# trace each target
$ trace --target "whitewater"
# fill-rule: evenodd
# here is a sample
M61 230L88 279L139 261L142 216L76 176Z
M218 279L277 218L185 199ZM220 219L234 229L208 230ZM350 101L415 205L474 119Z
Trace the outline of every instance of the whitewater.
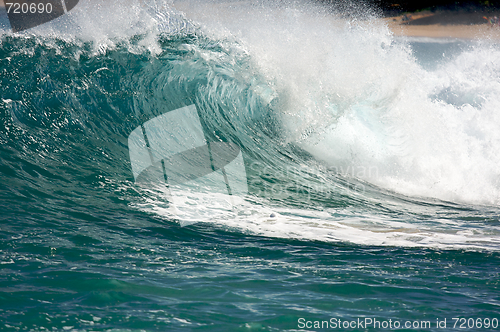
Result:
M478 206L480 211L495 214L499 203L499 139L498 122L499 84L498 49L494 43L488 41L464 43L442 40L426 41L431 54L442 44L444 50L454 46L458 51L450 57L439 56L429 59L418 59L412 51L412 45L423 45L422 41L398 39L391 36L389 30L361 7L350 8L352 17L347 19L330 13L346 9L342 6L330 10L300 3L274 7L269 3L244 2L233 5L198 2L180 2L171 7L178 8L188 24L178 29L200 29L212 39L221 41L232 62L247 57L250 68L231 68L230 77L237 82L251 82L250 90L269 110L278 150L299 147L314 157L293 164L283 163L277 169L262 167L255 171L283 178L282 183L260 191L270 191L266 196L286 206L271 205L263 209L252 204L242 207L242 218L235 215L219 217L218 223L267 235L342 241L367 244L461 246L489 243L496 248L498 229L489 225L484 230L470 229L468 223L443 221L439 218L415 225L412 214L408 217L386 217L364 208L354 212L310 203L310 192L298 212L287 206L287 191L300 191L294 183L293 173L314 174L316 181L307 179L308 190L328 201L339 181L327 177L338 176L349 183L348 197L362 197L368 205L376 204L371 189L382 195L383 206L387 204L387 194L396 200L411 201L412 207L398 202L396 210L420 212L421 205L448 205L453 211L457 204L467 207ZM209 61L220 61L221 54L201 51L200 56ZM242 128L244 143L256 140L251 128ZM249 143L252 153L260 154L263 149L259 142L256 148ZM246 108L248 112L256 112L252 106L239 105L238 112ZM258 160L268 160L276 157L264 154ZM278 213L278 217L268 218L272 213ZM315 218L314 226L308 221Z
M83 2L59 21L41 26L18 38L26 40L34 38L57 53L60 42L78 47L72 55L77 62L86 44L91 57L104 56L112 50L121 49L131 53L162 57L161 40L196 37L187 43L178 42L178 51L192 54L196 59L169 72L151 66L147 80L139 79L139 92L148 83L153 91L152 100L133 99L135 118L164 113L186 96L166 87L174 80L192 80L201 70L208 83L193 93L196 105L203 105L204 121L213 133L220 131L240 142L245 153L250 186L254 192L238 210L208 219L220 225L264 235L342 241L367 244L457 246L498 247L498 227L487 224L473 229L459 218L443 221L439 215L444 206L456 215L456 209L476 209L488 219L497 213L500 196L498 109L500 92L499 49L493 42L418 41L395 38L368 7L343 4L327 8L297 1L278 5L271 2L252 2L222 3L202 1L158 2L142 3ZM153 194L147 187L143 198L131 205L175 218L163 208L166 194L163 189ZM429 49L454 46L456 50L451 56L418 59L411 46L423 44ZM203 220L196 213L179 218L182 226ZM331 204L342 196L355 202L346 209ZM414 214L421 214L421 209L431 210L429 220L414 222ZM299 209L290 208L288 198L298 193ZM99 76L114 71L103 64L93 72ZM378 204L395 211L391 215L372 208ZM20 53L34 52L32 47L25 47ZM210 205L209 200L203 200L197 206ZM265 173L272 179L261 183ZM5 105L12 105L12 100L4 98ZM294 161L284 160L280 155L287 155ZM196 68L203 61L207 68Z
M4 13L0 14L0 323L5 330L117 331L191 330L222 331L297 331L299 319L316 320L370 318L405 321L432 320L431 331L442 331L435 322L456 317L474 318L474 331L478 319L498 322L500 225L500 48L497 41L393 37L377 9L367 4L342 1L327 5L308 1L81 1L70 11L51 22L14 34ZM169 173L174 166L195 174L185 185L182 175Z

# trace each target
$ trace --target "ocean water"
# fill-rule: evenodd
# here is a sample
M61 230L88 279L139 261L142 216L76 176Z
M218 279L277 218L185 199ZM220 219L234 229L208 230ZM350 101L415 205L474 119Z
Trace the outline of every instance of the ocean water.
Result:
M499 331L500 314L500 46L494 41L411 39L394 37L370 7L348 3L326 8L308 2L116 1L81 1L71 12L47 24L14 35L3 17L0 45L0 331L317 331L322 330ZM231 142L241 153L246 184L245 191L230 196L212 192L212 180L200 176L198 189L179 189L174 207L171 200L174 187L161 182L136 181L130 135L138 128L175 110L195 109L205 142ZM168 141L176 129L160 128Z

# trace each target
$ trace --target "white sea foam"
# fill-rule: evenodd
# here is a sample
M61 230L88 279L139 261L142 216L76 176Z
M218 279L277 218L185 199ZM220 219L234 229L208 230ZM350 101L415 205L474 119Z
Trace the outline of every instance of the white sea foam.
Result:
M431 73L413 63L405 72L394 79L404 78L400 83L392 102L378 105L366 99L354 104L334 123L325 131L316 135L312 139L301 142L302 146L331 165L343 164L359 167L377 167L377 174L363 179L385 188L409 195L431 197L458 202L493 205L500 205L500 156L497 152L500 148L500 76L499 50L491 47L476 46L473 50L465 52ZM385 79L393 79L389 74Z
M303 147L334 170L357 170L352 176L389 190L411 196L435 198L457 202L498 206L500 202L499 133L500 74L499 50L492 44L478 44L454 58L450 58L434 71L423 68L412 54L411 45L403 40L394 38L386 26L378 21L369 19L357 20L355 16L347 19L303 6L266 7L262 5L236 4L215 6L183 1L180 6L188 17L219 39L235 39L251 57L272 88L276 91L277 105L288 141ZM416 220L410 215L399 218L349 208L314 210L275 206L265 201L254 202L249 202L225 217L210 219L214 224L268 236L327 241L344 241L369 245L420 246L442 248L471 248L498 249L500 243L496 226L472 228L464 221L431 217L425 220Z
M185 19L184 15L170 6L171 1L161 0L122 0L118 1L98 0L80 0L75 7L64 15L41 25L15 34L21 36L34 36L62 39L71 42L89 41L93 43L97 55L115 47L117 42L130 42L130 37L141 36L140 41L134 45L128 45L131 52L140 52L147 50L154 54L161 53L161 49L158 45L158 34L184 34L193 32L196 28L190 21ZM0 30L0 34L11 34L7 26Z
M174 212L167 204L162 204L163 199L162 191L148 190L143 201L133 205L143 211L162 216L170 220L176 220L183 226L204 222L228 230L233 230L253 235L313 241L338 242L348 242L361 245L423 247L445 249L500 250L500 229L497 225L487 228L470 225L465 221L435 218L422 218L416 219L409 215L396 218L386 215L367 212L367 208L359 207L334 208L319 210L294 208L272 204L265 200L248 196L246 200L238 199L238 203L230 209L216 202L229 203L229 198L216 195L207 196L186 192L186 204L182 207L187 213Z
M412 196L430 197L453 201L498 206L500 202L500 114L500 51L492 44L478 44L432 71L423 68L413 56L410 44L394 39L385 25L367 16L361 17L354 15L348 18L300 3L284 6L270 6L266 3L242 2L219 4L215 3L179 1L157 5L159 1L120 3L114 2L81 0L78 6L66 15L50 24L33 29L33 33L96 41L96 53L114 46L114 40L145 33L141 46L155 53L160 51L157 41L158 33L199 28L218 39L234 40L236 45L248 53L260 75L265 75L273 93L267 93L266 98L280 114L287 141L303 147L334 170L358 170L353 176L386 189ZM416 221L410 216L400 219L356 209L296 209L253 198L232 210L227 210L222 203L218 211L224 213L204 218L217 225L261 235L327 241L347 241L360 244L377 245L425 246L445 248L499 248L499 230L494 227L469 228L467 224L433 217L426 221ZM161 193L145 194L144 201L132 204L142 210L174 218L162 202ZM196 214L185 213L180 221L184 225L199 221ZM202 203L205 214L210 215L209 203ZM203 201L199 196L191 201Z
M450 201L499 206L500 202L500 73L500 49L491 43L476 43L473 47L454 58L447 59L434 71L423 68L413 56L411 45L392 36L388 28L381 21L366 19L358 20L355 16L345 19L334 13L328 14L315 8L299 4L274 7L264 5L201 5L197 2L181 2L186 15L219 37L232 36L240 42L277 93L280 111L289 142L296 143L333 168L377 169L359 177L388 190L412 196L431 197Z

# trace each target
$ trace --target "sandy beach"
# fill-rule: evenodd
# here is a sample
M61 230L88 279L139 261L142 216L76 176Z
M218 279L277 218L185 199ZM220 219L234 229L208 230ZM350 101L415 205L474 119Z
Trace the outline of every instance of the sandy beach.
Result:
M472 13L450 12L432 12L426 11L407 15L408 20L403 20L404 15L382 19L387 23L392 32L397 36L440 38L484 39L496 40L500 40L500 25L497 24L493 26L484 17L489 18L495 16L500 17L500 13Z
M491 25L488 21L488 19L495 16L500 17L500 12L470 12L438 11L434 12L428 11L422 11L422 12L402 14L398 16L388 17L382 19L388 26L395 36L439 38L482 39L500 41L500 24ZM4 3L0 1L0 8L5 7Z

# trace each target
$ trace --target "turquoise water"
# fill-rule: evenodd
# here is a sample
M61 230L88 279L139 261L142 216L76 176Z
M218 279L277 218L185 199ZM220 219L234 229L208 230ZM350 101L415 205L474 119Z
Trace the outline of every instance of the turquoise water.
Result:
M232 5L190 4L111 6L104 13L83 1L66 18L22 34L1 33L0 51L0 329L7 331L243 331L390 330L441 331L446 330L497 331L500 318L500 210L499 133L500 79L499 46L490 42L395 39L380 22L359 20L305 6ZM248 188L241 203L200 223L196 214L179 217L170 212L165 187L134 182L127 137L146 121L191 104L196 106L207 141L233 141L243 152ZM194 209L216 203L191 192L185 200ZM357 325L341 326L344 321Z

